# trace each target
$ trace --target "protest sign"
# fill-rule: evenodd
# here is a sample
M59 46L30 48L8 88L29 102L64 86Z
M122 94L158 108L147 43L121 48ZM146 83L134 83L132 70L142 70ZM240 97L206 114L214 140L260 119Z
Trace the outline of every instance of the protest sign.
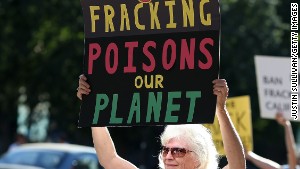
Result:
M291 58L287 57L265 56L255 56L255 63L257 83L258 92L259 100L260 114L262 118L275 119L276 113L281 112L285 118L291 120L295 120L291 113L291 94L298 94L298 92L292 92L291 87ZM299 70L296 70L296 74L299 74ZM298 85L297 81L296 88ZM300 120L298 117L298 121ZM298 99L297 104L298 106Z
M145 125L155 125L212 122L215 112L216 96L212 93L213 88L212 81L218 77L219 67L219 41L220 21L219 4L217 0L204 1L182 0L170 0L162 1L156 0L143 2L128 0L121 1L115 0L81 0L84 20L85 47L83 61L83 72L86 76L91 87L91 93L83 98L79 119L79 126L122 126Z

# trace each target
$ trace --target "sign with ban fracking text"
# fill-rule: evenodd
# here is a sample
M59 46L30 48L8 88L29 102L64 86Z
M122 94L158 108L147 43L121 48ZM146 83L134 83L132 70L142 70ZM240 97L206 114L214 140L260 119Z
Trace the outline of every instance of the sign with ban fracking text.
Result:
M185 0L152 0L146 2L135 0L103 0L99 1L91 0L81 0L84 22L84 31L85 39L84 43L83 72L86 76L91 87L91 93L83 98L79 118L79 127L96 126L138 126L193 123L212 123L215 113L216 97L213 93L212 81L218 78L219 68L219 51L220 17L218 0L203 1Z
M250 97L248 95L246 96L241 96L228 98L226 105L228 111L231 119L240 137L244 147L249 151L253 151L253 144L252 125ZM219 123L217 118L216 116L213 124L205 124L205 128L206 126L210 130L212 134L213 140L217 149L218 153L222 155L226 155L225 154L221 132Z
M296 121L291 115L291 92L292 94L291 87L291 57L262 56L255 56L255 65L256 73L257 85L259 100L260 114L262 118L275 119L277 113L281 112L285 118L291 120ZM297 70L297 71L299 75L299 70ZM297 121L300 121L299 117Z

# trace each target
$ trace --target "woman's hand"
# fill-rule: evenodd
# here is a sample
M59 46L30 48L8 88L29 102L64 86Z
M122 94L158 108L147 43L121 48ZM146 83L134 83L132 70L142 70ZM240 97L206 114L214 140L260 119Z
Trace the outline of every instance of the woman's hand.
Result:
M285 126L290 124L288 120L285 119L282 113L277 113L276 116L276 120L280 125Z
M228 95L229 89L227 85L227 83L225 79L217 79L213 81L213 92L216 96L217 94L217 104L216 106L219 111L224 110L226 106L226 102Z
M82 73L79 77L79 84L77 90L77 97L81 100L82 100L82 96L83 94L87 95L89 94L91 90L90 91L90 86L86 81L87 79Z

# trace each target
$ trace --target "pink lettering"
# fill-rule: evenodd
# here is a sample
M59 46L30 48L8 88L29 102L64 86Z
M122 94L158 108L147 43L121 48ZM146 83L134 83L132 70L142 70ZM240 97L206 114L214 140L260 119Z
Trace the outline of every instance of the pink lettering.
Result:
M181 49L180 66L180 70L184 70L185 68L185 62L186 62L189 69L194 69L194 63L195 47L195 38L191 38L193 39L190 39L190 49L188 46L187 41L186 39L182 39L181 42Z
M212 55L210 53L205 47L206 44L211 44L209 45L214 46L214 44L213 39L209 38L204 38L200 43L200 47L199 45L200 50L205 56L207 60L207 61L208 62L204 63L199 60L198 64L199 68L204 69L208 69L212 66L213 58L212 60Z
M168 70L172 68L175 62L176 58L176 45L175 43L172 39L168 39L164 44L162 54L162 64L165 70ZM171 46L171 56L169 64L168 62L167 54L169 46L170 48Z
M134 48L138 47L138 42L136 41L134 42L127 42L125 43L125 47L129 48L128 49L128 66L124 67L124 73L134 73L136 72L136 68L137 67L133 66L133 54Z
M143 52L148 59L149 59L150 63L150 65L146 65L145 63L142 64L143 68L144 71L148 72L152 72L154 69L156 65L154 64L156 64L155 61L153 54L148 50L150 46L151 47L155 49L156 49L156 43L153 41L147 41L144 46L143 48Z
M114 43L110 43L107 48L105 56L105 65L106 69L109 74L114 74L116 72L118 65L118 48L116 44ZM113 64L111 67L111 54L113 51Z
M99 44L97 43L92 43L90 44L89 45L89 51L88 66L88 74L92 74L93 72L93 62L99 57L101 52L101 48ZM96 50L96 52L94 55L94 50Z

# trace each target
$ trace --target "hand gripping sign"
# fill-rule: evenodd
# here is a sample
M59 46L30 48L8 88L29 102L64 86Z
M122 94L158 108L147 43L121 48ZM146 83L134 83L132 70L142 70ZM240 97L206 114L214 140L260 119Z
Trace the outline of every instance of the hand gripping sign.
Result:
M212 91L212 81L218 77L219 67L219 41L220 21L219 4L217 0L201 0L197 1L191 0L156 0L144 2L128 0L121 1L115 0L81 0L84 19L85 47L83 61L83 72L87 77L92 92L88 95L83 97L79 120L79 127L92 126L113 126L154 125L194 123L212 123L214 118L216 102L216 97Z

